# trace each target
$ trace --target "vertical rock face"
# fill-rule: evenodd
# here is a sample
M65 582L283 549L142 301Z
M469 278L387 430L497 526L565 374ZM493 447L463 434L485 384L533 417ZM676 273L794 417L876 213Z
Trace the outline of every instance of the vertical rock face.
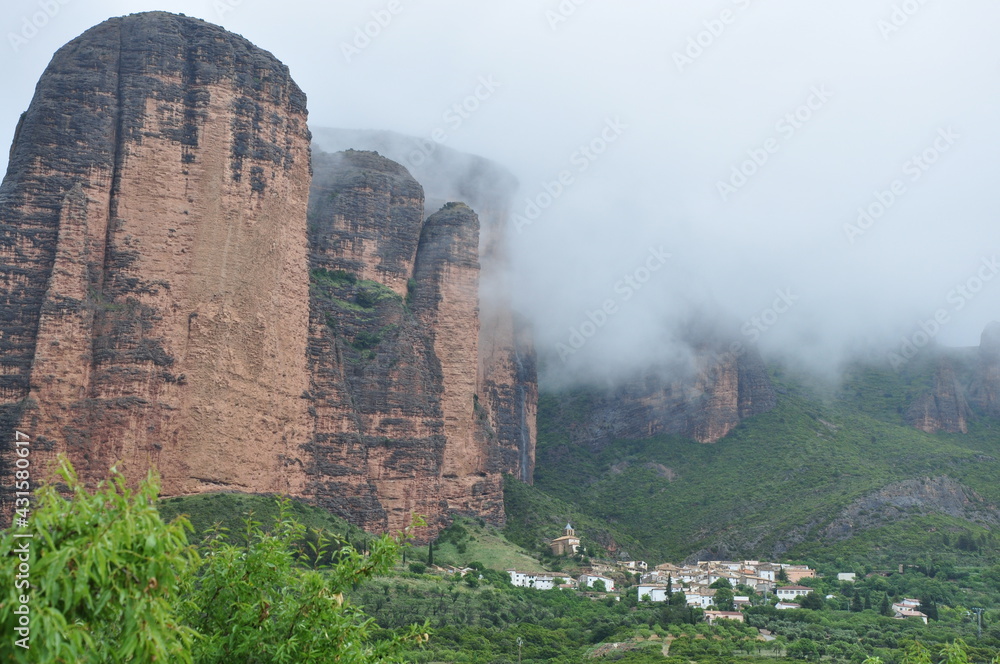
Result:
M508 202L515 185L496 174L493 165L484 165L481 171L476 170L460 184L463 190L480 193L474 199L479 201L482 234L480 244L482 271L480 313L479 359L477 377L477 392L480 405L490 425L491 439L490 467L502 473L509 473L528 483L532 483L535 461L536 421L538 394L536 358L530 329L526 321L515 314L510 299L511 289L508 282L509 259L505 233L509 217Z
M510 473L527 482L531 482L535 460L536 420L538 395L536 359L529 328L513 313L507 279L509 261L505 232L508 225L510 203L518 183L508 172L483 158L458 152L437 143L387 132L381 132L314 128L314 142L327 151L353 147L377 151L403 164L423 186L426 192L425 210L436 211L447 201L463 200L476 211L480 222L480 271L479 352L476 388L478 412L488 425L489 451L488 466L491 472Z
M973 381L970 393L970 400L974 406L990 417L1000 417L1000 322L991 322L982 334L978 356L977 375Z
M919 429L928 433L943 431L954 433L968 433L968 422L973 415L966 400L964 391L957 378L951 363L946 360L941 360L935 373L934 389L918 398L911 406L906 415L907 422Z
M63 47L51 61L18 128L0 198L0 391L5 429L16 426L33 437L36 465L53 453L66 450L86 480L101 478L114 461L132 479L154 464L162 470L164 494L224 489L299 492L303 474L288 471L312 432L303 393L307 389L306 342L309 317L305 220L310 178L305 98L282 64L242 38L199 20L155 12L108 20Z
M588 398L584 419L571 425L573 440L598 448L620 438L641 439L664 434L681 435L703 443L713 443L725 436L744 419L772 409L776 404L775 391L761 359L755 350L745 350L741 353L718 353L714 345L701 345L695 349L695 370L685 375L662 368L651 369L618 387L593 394ZM719 349L729 345L720 344Z
M928 433L943 431L953 433L968 433L968 423L978 417L1000 418L1000 322L993 322L984 330L979 348L957 349L939 349L935 367L933 384L929 389L914 400L906 414L907 423Z
M346 153L331 154L320 152L314 155L313 168L317 183L323 183L312 192L309 215L314 222L311 244L327 268L344 270L364 279L382 283L401 296L407 295L407 281L411 275L423 221L423 192L421 186L399 165L374 153L350 150Z
M312 378L310 392L317 436L308 448L309 493L320 504L372 530L395 530L406 526L413 512L425 515L433 531L440 527L448 514L456 512L482 516L499 523L503 519L500 474L490 467L489 427L477 404L476 370L479 354L479 223L476 214L464 204L451 203L422 223L423 193L419 184L399 165L374 153L353 151L318 157L310 206L311 316L309 355ZM383 242L398 252L391 270L379 269L387 254ZM351 228L366 239L366 250L359 254ZM405 295L394 290L395 284L403 285Z
M503 522L502 472L530 474L534 458L535 364L526 330L515 321L503 293L480 309L481 288L503 292L502 230L512 179L486 161L471 157L452 182L482 205L488 225L466 204L449 203L425 220L424 190L402 166L373 153L316 154L314 188L304 96L281 63L245 40L199 20L155 11L106 21L67 45L54 56L18 129L0 199L0 416L6 431L18 428L33 439L33 467L65 451L86 481L101 480L113 463L134 481L154 465L161 471L164 495L223 490L284 493L308 497L372 530L396 530L408 524L414 512L428 516L432 534L455 512ZM0 465L1 492L10 492L11 456L3 453Z

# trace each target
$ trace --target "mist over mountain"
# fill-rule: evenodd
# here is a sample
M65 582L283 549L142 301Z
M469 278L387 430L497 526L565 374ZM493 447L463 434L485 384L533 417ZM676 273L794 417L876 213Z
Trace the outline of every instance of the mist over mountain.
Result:
M993 183L998 142L996 72L1000 49L987 31L1000 16L996 3L970 0L945 5L852 0L828 7L751 1L604 4L587 2L476 4L443 1L419 4L378 2L322 7L300 2L167 1L68 3L41 20L37 1L7 2L1 14L8 49L0 127L8 142L36 78L57 46L110 15L152 9L188 13L238 32L281 58L309 97L310 126L392 130L418 139L400 162L410 170L438 145L482 155L508 169L519 186L510 210L510 278L516 308L531 320L545 384L611 381L657 361L682 368L694 362L684 329L698 317L717 321L717 334L828 375L857 353L885 361L911 344L972 346L1000 310Z

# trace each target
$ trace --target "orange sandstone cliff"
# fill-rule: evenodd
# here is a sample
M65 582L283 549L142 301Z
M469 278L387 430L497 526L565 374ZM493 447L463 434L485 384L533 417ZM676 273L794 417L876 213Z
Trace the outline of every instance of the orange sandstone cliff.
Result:
M479 337L479 222L475 213L462 203L450 203L423 221L423 189L402 166L372 152L349 151L333 154L315 153L315 177L309 212L312 314L309 353L312 378L309 395L317 435L308 448L309 493L319 504L372 530L403 528L413 512L425 515L433 529L441 526L449 513L464 513L503 522L500 470L489 465L490 443L487 428L478 410L476 383Z
M479 245L480 281L478 360L476 379L476 406L478 415L486 426L489 470L510 474L526 482L532 482L534 472L538 391L536 356L529 326L514 312L508 278L510 267L507 240L510 205L518 186L516 179L507 171L493 162L478 156L460 152L434 141L387 131L355 130L313 127L314 145L328 153L353 148L377 151L405 167L423 185L425 214L432 214L448 201L464 201L476 211L480 225Z
M95 483L115 464L132 482L158 467L165 496L215 491L281 492L311 500L371 530L396 530L408 524L414 512L428 517L430 536L458 512L503 523L502 473L530 477L534 456L535 379L532 346L502 296L481 299L483 271L495 292L506 202L513 185L463 176L465 189L488 221L481 238L481 216L466 204L437 201L428 217L423 188L402 165L370 152L311 153L304 95L274 57L234 34L202 21L159 11L108 20L65 46L51 61L19 126L0 196L0 425L31 435L34 479L57 453L66 452L86 482ZM9 513L12 457L5 439L0 450L0 508Z
M308 317L306 210L310 177L305 97L279 61L242 38L199 20L155 12L108 20L63 47L51 61L18 128L0 195L0 335L0 395L4 429L20 428L34 440L32 461L37 469L56 452L66 452L88 482L102 477L114 462L132 480L154 465L161 469L164 494L226 490L298 492L304 479L294 462L312 432L303 393L308 387L306 348Z

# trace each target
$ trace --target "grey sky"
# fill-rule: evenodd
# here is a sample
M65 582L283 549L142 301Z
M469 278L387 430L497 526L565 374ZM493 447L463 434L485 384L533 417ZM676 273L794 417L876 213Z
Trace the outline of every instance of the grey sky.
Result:
M448 146L494 158L515 173L522 186L511 225L519 306L535 321L539 348L554 355L609 299L613 312L568 362L568 367L630 367L679 350L670 338L677 322L696 310L720 310L734 337L829 368L850 349L871 344L891 351L937 313L943 324L924 326L947 345L974 345L987 322L1000 318L1000 276L989 262L999 252L995 156L1000 153L1000 44L993 33L1000 22L1000 5L990 0L841 0L835 3L794 0L552 1L410 0L324 3L211 0L176 1L8 0L0 10L3 97L0 101L0 142L9 145L18 114L27 108L37 78L58 46L110 16L155 9L180 12L224 25L278 56L308 95L311 125L384 129L430 138L435 129ZM647 273L646 261L661 248L671 258ZM858 225L859 208L871 208L872 216ZM625 278L649 278L635 290ZM354 41L367 25L374 38Z

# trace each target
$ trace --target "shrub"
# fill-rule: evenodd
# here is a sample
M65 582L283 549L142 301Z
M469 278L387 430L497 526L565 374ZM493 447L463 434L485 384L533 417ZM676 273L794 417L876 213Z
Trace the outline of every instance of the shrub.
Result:
M367 556L346 544L334 551L323 535L308 541L304 527L290 517L291 501L280 500L277 520L271 532L263 532L261 524L248 517L239 544L231 543L224 528L212 532L202 557L186 540L190 524L182 516L165 525L155 506L159 483L152 471L136 490L129 489L123 476L112 469L112 479L99 483L94 494L88 493L65 458L61 456L59 474L71 499L64 498L52 483L39 488L27 538L23 529L0 532L0 556L9 563L0 567L0 625L8 636L0 642L0 661L73 663L166 662L209 664L343 661L357 663L402 661L402 648L428 640L426 625L406 628L402 634L380 633L362 611L345 600L345 591L389 569L400 550L400 540L387 536L369 540ZM18 601L25 590L16 587L17 553L26 546L32 586L28 604ZM14 645L22 605L30 610L30 650ZM305 568L299 562L331 560L328 566Z
M4 590L0 598L0 624L5 635L0 651L5 661L89 662L193 662L190 651L195 631L179 623L178 610L198 559L184 533L191 527L183 517L164 525L154 504L160 484L152 471L135 491L128 488L123 476L112 469L112 478L99 484L93 494L88 493L65 457L60 457L58 473L72 499L63 498L52 483L39 487L28 530L10 528L0 536L0 581ZM29 596L30 650L13 645L20 593ZM16 589L17 554L28 541L31 591ZM31 533L31 539L14 535Z

